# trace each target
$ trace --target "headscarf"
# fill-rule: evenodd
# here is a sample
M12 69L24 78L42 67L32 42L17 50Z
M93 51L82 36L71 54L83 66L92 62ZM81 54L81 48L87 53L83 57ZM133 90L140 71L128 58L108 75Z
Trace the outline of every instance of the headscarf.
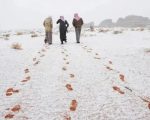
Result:
M52 23L52 17L50 16L46 18L48 19L47 20L51 21Z
M79 13L75 13L74 15L74 19L78 20L76 21L80 20L80 18L78 14Z
M60 16L60 19L63 21L65 21L64 16Z

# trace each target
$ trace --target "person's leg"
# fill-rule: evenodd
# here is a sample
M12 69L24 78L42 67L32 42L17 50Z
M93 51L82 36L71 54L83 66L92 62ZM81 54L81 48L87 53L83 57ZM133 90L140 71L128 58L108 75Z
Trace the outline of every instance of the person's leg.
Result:
M76 42L79 43L79 29L77 28L75 29L76 35Z
M66 29L64 32L64 41L67 42Z
M62 45L63 43L63 35L61 31L60 33L60 39Z
M79 44L80 42L80 38L81 32L81 28L78 29L79 34L78 38L79 36L78 40L79 38Z
M76 39L76 43L78 40L78 32L76 27L75 29Z
M49 33L49 37L50 39L49 44L52 44L52 32Z
M44 39L45 45L48 41L48 32L45 32L45 41Z
M51 32L48 32L48 44L51 44Z

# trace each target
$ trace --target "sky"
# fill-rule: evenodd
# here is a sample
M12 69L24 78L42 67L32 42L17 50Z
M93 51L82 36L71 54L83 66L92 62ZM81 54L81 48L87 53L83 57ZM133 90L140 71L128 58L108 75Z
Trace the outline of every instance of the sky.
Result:
M65 18L70 24L71 27L72 25L72 21L74 13L78 13L83 19L85 23L93 21L96 23L94 24L99 24L102 20L111 18L114 22L120 17L124 17L128 15L138 15L150 18L150 9L149 4L150 6L150 0L0 0L0 30L11 29L23 29L42 28L43 26L43 22L46 17L51 16L52 16L54 26L57 26L56 22L59 17L59 16L63 15Z

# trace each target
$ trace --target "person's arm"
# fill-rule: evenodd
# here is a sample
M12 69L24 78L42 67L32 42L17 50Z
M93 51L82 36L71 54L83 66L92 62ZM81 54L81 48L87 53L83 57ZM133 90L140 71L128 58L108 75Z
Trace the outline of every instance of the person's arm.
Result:
M53 23L51 23L51 28L53 28Z
M75 28L75 19L73 19L72 24Z
M85 24L84 23L82 17L81 20L81 25Z
M43 23L43 26L45 26L45 20Z
M60 18L56 23L58 23L56 24L60 23Z
M69 24L66 20L66 25L68 26L66 26L68 29L69 25Z

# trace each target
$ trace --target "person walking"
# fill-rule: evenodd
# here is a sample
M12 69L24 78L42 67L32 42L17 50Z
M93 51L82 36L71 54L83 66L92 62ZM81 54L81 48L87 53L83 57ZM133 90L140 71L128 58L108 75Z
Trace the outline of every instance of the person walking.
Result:
M63 44L63 41L67 42L66 31L67 33L67 29L69 26L69 22L68 24L67 20L64 19L64 16L60 16L60 20L59 18L58 21L55 23L59 24L59 28L60 36L61 44Z
M45 28L45 42L44 40L45 44L48 43L49 45L52 44L52 30L53 26L52 17L49 17L45 19L43 23L43 24Z
M79 16L76 12L74 15L74 17L72 23L75 29L76 37L76 42L79 43L80 43L80 38L81 30L83 23L83 19L80 17Z

